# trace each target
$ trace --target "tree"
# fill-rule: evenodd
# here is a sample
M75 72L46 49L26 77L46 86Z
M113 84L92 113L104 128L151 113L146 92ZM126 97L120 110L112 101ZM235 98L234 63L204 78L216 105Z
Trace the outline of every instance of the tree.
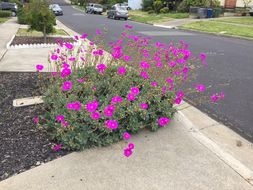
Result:
M44 41L46 44L46 38L47 34L51 33L54 31L54 27L52 26L56 25L56 21L55 16L51 10L49 10L48 5L45 1L46 0L34 0L29 3L28 8L27 21L30 27L30 30L35 30L43 32Z

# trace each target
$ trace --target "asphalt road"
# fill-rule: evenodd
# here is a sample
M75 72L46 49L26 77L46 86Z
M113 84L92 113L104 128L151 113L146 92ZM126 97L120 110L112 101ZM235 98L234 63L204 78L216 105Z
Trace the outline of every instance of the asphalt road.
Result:
M219 105L206 105L198 106L202 111L206 112L210 116L230 127L248 139L253 142L253 41L227 37L223 37L201 33L189 32L178 30L160 28L145 24L133 22L134 21L123 21L108 19L103 16L86 14L69 6L62 6L64 12L63 16L57 17L61 22L75 31L81 34L86 33L90 34L90 38L95 33L96 29L107 28L108 32L106 38L107 42L115 40L122 31L126 23L133 26L133 31L140 35L147 35L152 37L153 41L168 42L172 41L177 42L183 40L189 44L192 52L197 55L202 52L207 54L208 69L202 69L198 74L197 80L207 85L211 84L213 85L212 92L221 91L225 92L225 100L219 103ZM65 0L54 0L54 2L62 3Z

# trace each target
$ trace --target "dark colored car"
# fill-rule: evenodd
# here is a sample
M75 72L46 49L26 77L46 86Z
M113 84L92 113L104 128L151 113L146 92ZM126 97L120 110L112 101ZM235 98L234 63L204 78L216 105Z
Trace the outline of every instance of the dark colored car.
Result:
M13 16L16 16L17 12L17 10L18 8L16 3L2 2L0 2L0 10L7 10L12 12Z
M109 18L116 19L120 19L122 18L126 20L128 19L128 12L126 8L127 7L123 7L114 5L109 11L108 9L107 16Z
M252 5L249 12L250 16L253 16L253 7Z
M63 15L63 11L59 5L57 4L51 4L50 6L49 4L49 8L56 16L60 16Z

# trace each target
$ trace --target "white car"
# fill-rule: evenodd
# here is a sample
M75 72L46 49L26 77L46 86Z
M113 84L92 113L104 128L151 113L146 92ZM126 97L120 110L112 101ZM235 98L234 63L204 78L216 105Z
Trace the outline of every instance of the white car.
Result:
M97 14L102 14L103 12L103 6L99 4L97 4L89 3L86 7L86 13Z
M51 4L50 6L49 4L49 9L52 10L52 11L56 16L63 15L63 11L59 5L57 4Z

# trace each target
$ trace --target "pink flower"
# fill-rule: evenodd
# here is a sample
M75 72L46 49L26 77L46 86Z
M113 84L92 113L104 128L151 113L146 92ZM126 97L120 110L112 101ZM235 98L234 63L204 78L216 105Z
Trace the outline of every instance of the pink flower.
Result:
M100 65L97 65L97 68L100 73L103 74L106 68L107 68L106 65L102 64L98 64Z
M61 124L65 127L66 127L70 124L66 121L62 121Z
M156 87L158 86L158 83L153 81L154 82L150 82L151 86Z
M77 59L75 57L71 57L67 60L71 61L75 61Z
M44 66L42 65L38 65L40 64L36 65L36 69L39 71L43 70Z
M202 61L206 59L206 54L202 53L200 54L200 58Z
M79 101L75 101L77 102L69 103L67 105L67 109L72 110L74 110L79 111L81 108L81 103Z
M62 88L63 91L67 91L71 89L72 87L72 82L71 81L67 81L63 83Z
M58 58L58 56L54 54L51 55L51 60L56 61Z
M129 62L131 60L131 56L129 56L125 55L124 57L123 55L123 60L127 62Z
M149 105L146 103L141 103L140 105L141 109L148 109Z
M160 68L163 67L163 66L162 62L156 62L156 67Z
M33 120L35 124L38 124L39 122L39 117L34 117Z
M134 101L136 99L134 94L129 94L128 93L127 98L129 101Z
M97 35L101 35L102 33L100 29L97 29L96 32Z
M115 104L119 103L123 101L123 98L119 96L116 96L112 98L111 102Z
M219 98L220 97L216 94L215 94L211 96L211 101L213 102L217 102Z
M72 71L70 69L66 68L62 70L60 75L61 75L62 78L64 78L70 75L71 75Z
M114 113L115 107L112 105L108 105L110 106L105 107L104 111L104 115L107 117L112 117Z
M124 154L126 157L130 157L132 154L132 150L130 148L126 148L125 150L124 148Z
M120 75L125 75L126 73L126 68L122 66L123 67L119 67L117 73Z
M85 79L78 79L76 80L80 83L84 83L85 81Z
M65 118L63 115L57 115L56 118L57 121L62 122L66 119Z
M145 79L149 79L149 74L148 76L147 72L143 71L140 73L140 76L144 78Z
M137 87L132 87L131 89L131 93L135 95L138 95L139 93L139 88Z
M128 146L128 148L132 150L132 149L136 148L135 147L134 143L129 143Z
M164 126L167 125L170 121L170 119L165 117L161 117L163 118L159 118L158 123L160 126Z
M53 151L57 151L61 149L62 148L62 144L58 144L57 146L56 144L53 148Z
M184 96L184 92L183 91L179 91L177 94L177 97L182 98Z
M225 97L225 96L224 92L222 92L220 93L220 97L223 101Z
M53 78L55 76L57 75L57 72L53 72L51 73Z
M86 103L86 107L87 111L92 112L96 111L99 105L99 103L95 100L91 102L87 104Z
M123 134L123 138L126 140L130 139L131 137L131 136L128 132L124 132Z
M66 48L70 50L72 50L74 46L70 43L68 42L66 42L65 45Z
M89 42L89 43L92 47L94 44L94 42Z
M166 82L167 80L167 83L173 83L173 79L171 78L167 78Z
M171 62L170 61L169 66L173 68L174 66L175 68L176 64L175 62Z
M125 28L130 29L134 28L133 27L133 26L127 24L126 23Z
M175 100L175 104L180 104L182 102L182 98L181 97L177 97Z
M109 120L105 122L105 123L107 127L107 128L112 129L117 129L118 128L118 124L116 120Z
M144 69L149 69L150 67L150 65L146 62L141 62L140 65L141 68Z
M101 118L99 117L101 117L99 112L94 112L91 114L91 118L94 120L97 120Z
M83 34L81 34L83 35L79 37L82 39L84 39L89 35L85 33Z
M198 84L197 87L196 87L199 92L201 92L205 91L205 85L201 84Z

